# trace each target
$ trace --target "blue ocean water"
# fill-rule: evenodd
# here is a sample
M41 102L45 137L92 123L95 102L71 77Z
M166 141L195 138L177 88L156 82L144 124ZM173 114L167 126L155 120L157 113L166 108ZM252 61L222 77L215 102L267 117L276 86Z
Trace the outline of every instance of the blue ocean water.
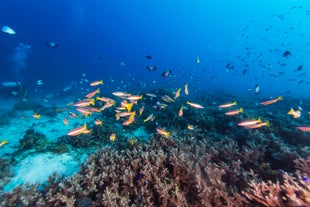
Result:
M260 94L265 97L283 95L287 94L293 97L309 97L309 80L307 72L309 65L308 54L309 48L309 28L307 23L310 17L308 7L309 1L240 1L236 2L224 1L169 1L117 1L113 2L99 1L48 1L40 2L33 0L25 2L24 1L1 2L1 24L10 26L16 31L15 35L0 34L1 52L1 81L20 81L29 88L29 95L35 95L32 90L39 89L44 93L60 91L72 82L78 82L82 74L86 74L89 80L102 79L113 87L126 85L129 90L142 90L148 87L157 88L173 81L172 87L176 88L183 84L187 83L198 90L220 90L237 95L251 95L256 84L260 86ZM22 44L32 47L25 55L18 54L16 49ZM166 70L172 70L171 78L163 79L160 74ZM45 41L52 41L58 44L57 48L46 47ZM157 70L152 72L146 69L146 65L157 65ZM293 54L289 57L281 57L286 50ZM42 80L44 85L37 87L36 80ZM152 60L145 59L144 55L152 55ZM295 71L299 65L303 65L302 71ZM200 56L200 63L196 64L195 58ZM227 63L231 65L233 69L226 70ZM112 83L108 83L111 79L116 80Z
M67 176L78 173L83 176L71 178L72 183L90 172L87 168L96 162L96 155L104 157L99 161L105 164L105 155L124 160L136 159L135 152L139 151L139 159L152 150L155 156L161 154L169 158L162 163L167 172L175 173L170 164L170 152L191 153L187 158L188 164L196 162L204 166L200 153L205 152L210 169L215 168L227 172L220 180L229 186L230 195L251 189L250 183L256 178L262 180L283 181L282 175L295 175L295 181L302 177L305 182L310 175L294 173L301 169L298 160L306 166L310 162L301 160L309 156L309 104L310 0L281 0L239 1L219 0L171 1L155 0L143 1L63 0L0 1L0 112L0 166L4 167L0 175L0 197L11 203L7 193L26 182L43 184L54 171ZM147 186L146 175L135 171L131 175L136 185L143 189ZM106 188L96 195L88 192L95 207L98 198L106 193ZM142 197L138 192L129 203L142 206ZM99 88L101 92L94 95L93 104L84 96ZM160 206L160 197L157 191L150 201ZM242 202L260 203L243 194ZM234 150L234 157L220 156L230 149ZM169 195L176 195L179 190L177 183ZM100 80L104 82L93 87L89 83ZM231 147L220 152L222 144ZM118 96L112 92L122 92L126 95ZM54 195L39 194L46 199ZM198 170L203 179L210 179ZM104 148L104 153L92 154ZM239 168L235 171L226 170L233 167ZM181 183L185 191L191 189ZM76 106L86 101L87 106ZM188 203L194 203L188 194ZM237 181L228 180L235 175ZM78 193L74 199L82 199ZM184 90L188 85L189 95ZM169 175L169 179L175 181L173 176ZM109 169L105 165L99 169ZM166 150L157 150L162 146Z

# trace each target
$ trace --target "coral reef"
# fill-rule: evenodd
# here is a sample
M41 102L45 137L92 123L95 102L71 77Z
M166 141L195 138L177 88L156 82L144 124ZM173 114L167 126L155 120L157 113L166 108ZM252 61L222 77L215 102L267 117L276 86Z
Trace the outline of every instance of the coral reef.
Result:
M29 128L31 129L26 130L25 134L23 138L19 140L19 144L20 144L17 151L15 151L13 155L16 156L22 154L25 156L29 153L33 153L33 151L38 152L47 152L49 151L55 153L65 153L69 151L69 147L65 143L61 141L61 139L56 142L51 142L47 139L45 135L39 132L36 132L33 128Z
M5 158L0 158L0 170L1 168L0 175L0 189L1 189L10 181L10 177L14 175L13 174L11 170L11 166L12 167L14 163L15 165L14 160Z
M272 164L263 159L268 152L265 147L274 143L280 144L280 140L275 139L267 141L267 136L260 139L247 139L242 146L228 137L214 133L209 133L205 139L193 139L191 134L181 130L178 137L174 136L170 139L157 136L151 138L150 143L136 146L129 150L118 150L113 147L105 147L91 155L78 174L65 179L56 175L51 176L49 182L39 190L37 185L20 187L8 193L1 193L1 206L132 206L297 206L309 206L309 183L310 161L302 158L294 159L295 167L289 170L296 170L294 175L289 174L284 171L272 169ZM262 176L266 181L261 181ZM294 155L288 158L293 159Z
M88 160L82 165L80 171L74 175L66 178L56 174L52 175L45 184L19 186L10 192L0 192L0 206L81 206L161 206L165 207L184 206L250 206L273 206L280 207L310 206L310 163L309 152L310 136L290 128L288 117L276 110L262 109L259 113L270 121L273 127L267 127L256 130L240 127L236 124L243 120L258 117L254 109L249 106L249 112L235 117L226 117L211 101L204 111L198 111L191 108L185 109L182 118L175 113L184 105L185 100L180 97L178 103L168 105L159 111L150 107L145 108L144 115L137 119L132 125L123 127L119 122L115 122L113 110L107 109L102 115L105 122L101 125L97 126L87 123L88 127L93 133L79 135L74 137L65 136L61 137L54 143L48 142L45 136L30 129L21 141L21 150L50 151L57 153L67 152L72 149L84 149L89 152L100 149L89 156ZM156 128L164 126L171 134L169 138L154 134ZM144 118L153 113L156 117L155 121L143 122ZM148 99L144 104L152 106L153 102ZM112 133L116 134L115 141L109 138ZM186 129L189 123L195 126L191 129ZM304 120L296 120L298 124Z
M266 181L268 182L258 180L257 175L253 175L253 179L250 183L250 188L242 193L248 198L264 206L272 207L295 206L310 206L310 182L309 177L310 173L310 158L307 160L303 159L299 159L295 161L299 169L293 176L287 173L283 173L282 180L276 182Z
M46 150L47 148L47 140L46 136L38 132L34 132L36 131L33 129L28 129L25 133L24 137L19 141L20 145L20 150L25 150L33 148L35 148L36 151L41 152Z
M132 150L120 151L107 147L100 151L89 157L88 161L84 164L80 173L72 177L61 182L51 182L42 192L38 191L36 195L26 197L30 199L25 203L31 203L37 206L71 206L79 200L83 199L92 200L92 206L221 206L242 205L247 203L247 200L231 188L227 188L223 181L223 177L227 172L219 166L211 161L212 156L206 153L205 145L202 142L199 146L193 143L184 147L179 141L166 140L166 138L154 137L149 145L144 145ZM15 193L20 193L15 191L4 195L2 205L9 203L18 203L20 198L15 197ZM32 194L33 188L38 187L33 185L32 190L25 189L28 194ZM20 206L28 206L24 204Z

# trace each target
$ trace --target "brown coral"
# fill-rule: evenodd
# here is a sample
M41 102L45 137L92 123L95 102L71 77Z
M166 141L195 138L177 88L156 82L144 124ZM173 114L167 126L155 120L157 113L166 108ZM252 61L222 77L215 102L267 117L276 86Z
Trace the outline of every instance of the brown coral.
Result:
M309 175L304 172L296 171L295 175L290 175L286 173L283 174L283 180L274 182L268 181L267 182L254 179L250 182L250 188L242 192L246 197L264 206L273 207L282 207L289 206L287 207L304 206L310 206L310 184ZM300 160L295 161L300 163ZM309 168L309 165L306 167Z
M44 189L39 191L37 185L31 186L19 187L8 193L1 193L0 198L2 202L0 206L105 206L228 206L309 206L309 159L298 158L295 162L295 176L285 173L282 180L279 174L270 174L276 172L267 160L263 159L267 153L262 148L266 145L263 134L261 140L250 140L246 146L242 146L228 137L224 137L214 133L209 133L207 137L196 139L180 130L178 138L173 135L170 140L159 136L151 138L150 143L142 144L127 150L120 150L110 147L105 147L88 158L78 174L65 179L60 178L55 175L51 176L48 184ZM264 181L260 180L271 177L273 181Z

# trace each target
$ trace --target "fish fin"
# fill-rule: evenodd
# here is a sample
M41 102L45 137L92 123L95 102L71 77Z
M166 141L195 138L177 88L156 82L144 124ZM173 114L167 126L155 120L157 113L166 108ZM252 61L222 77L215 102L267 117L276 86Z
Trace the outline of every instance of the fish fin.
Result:
M292 107L288 113L289 114L293 114L294 113L294 109Z
M132 108L133 104L134 103L130 103L126 105L127 111L130 112Z
M259 117L257 121L258 123L262 123L262 121L260 117Z

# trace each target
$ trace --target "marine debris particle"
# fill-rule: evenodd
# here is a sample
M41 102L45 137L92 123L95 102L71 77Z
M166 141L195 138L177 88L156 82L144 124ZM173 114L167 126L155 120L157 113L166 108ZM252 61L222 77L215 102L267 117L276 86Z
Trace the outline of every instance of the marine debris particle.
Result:
M287 50L288 51L285 51L282 55L282 57L286 57L286 58L292 55L292 53L291 52Z

